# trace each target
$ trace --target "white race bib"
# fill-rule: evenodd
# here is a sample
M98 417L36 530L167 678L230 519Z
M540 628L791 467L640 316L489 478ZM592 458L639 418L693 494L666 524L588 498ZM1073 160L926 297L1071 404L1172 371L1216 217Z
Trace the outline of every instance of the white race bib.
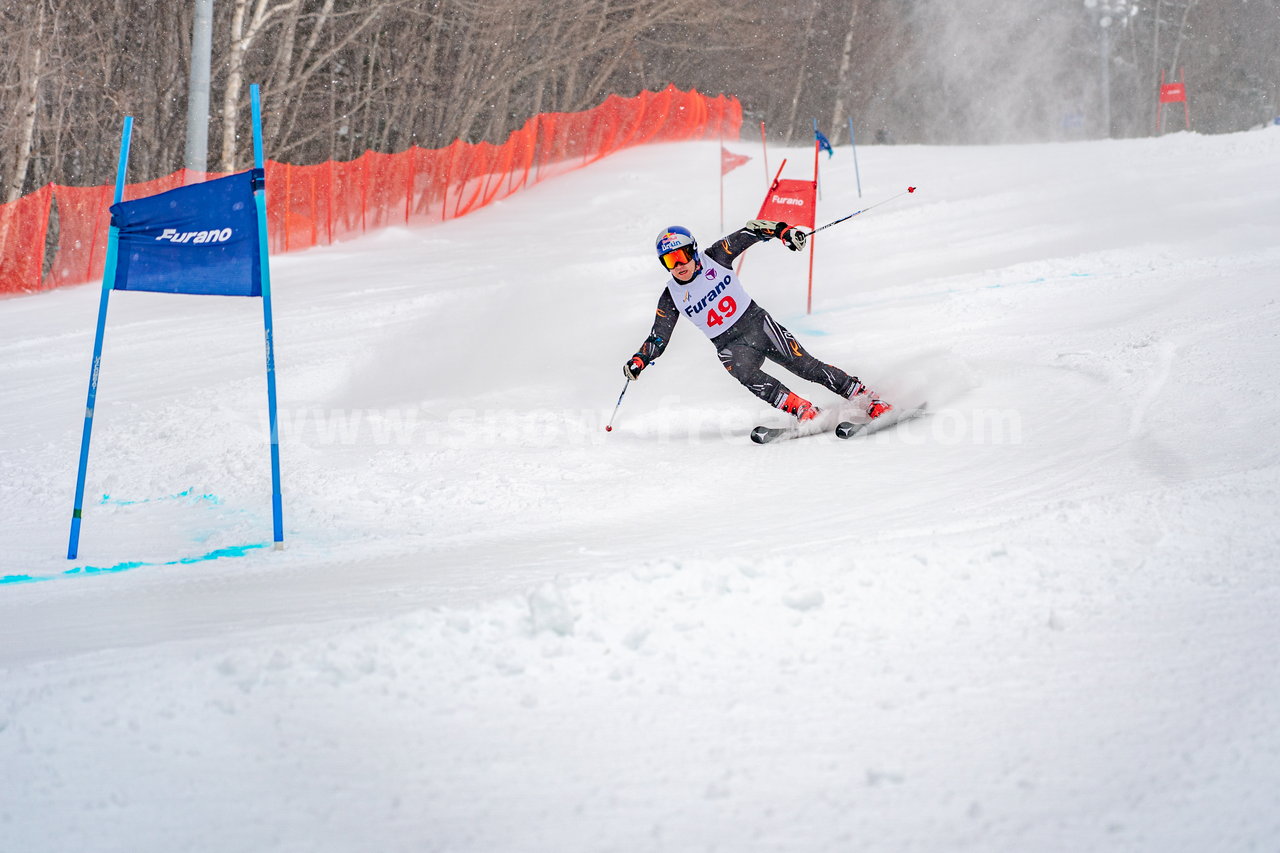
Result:
M702 270L687 284L668 278L668 289L677 307L686 318L692 322L710 338L720 335L732 327L740 318L750 304L751 299L731 269L721 266L702 254Z

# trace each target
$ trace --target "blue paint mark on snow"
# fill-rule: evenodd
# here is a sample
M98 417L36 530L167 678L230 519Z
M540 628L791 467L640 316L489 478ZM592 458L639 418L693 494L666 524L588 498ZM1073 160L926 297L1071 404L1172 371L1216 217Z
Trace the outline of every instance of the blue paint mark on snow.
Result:
M99 505L130 506L193 497L193 489L189 488L176 494L158 498L148 498L133 500L114 498L107 494L103 494ZM211 494L195 495L196 500L209 502L219 506L222 502L218 496Z
M245 557L249 552L267 547L268 543L258 543L220 548L199 556L186 557L170 561L158 562L128 561L105 567L91 566L77 567L55 575L37 575L17 574L0 577L0 585L5 585L48 581L67 576L85 576L118 573L146 566L166 566L187 565L226 558Z
M823 329L798 322L788 322L786 328L794 333L808 337L820 337L827 336L831 333Z

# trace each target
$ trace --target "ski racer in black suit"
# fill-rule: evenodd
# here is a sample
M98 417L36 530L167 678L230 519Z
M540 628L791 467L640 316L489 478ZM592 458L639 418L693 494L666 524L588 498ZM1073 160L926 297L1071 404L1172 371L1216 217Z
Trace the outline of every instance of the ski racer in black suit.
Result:
M632 381L665 350L675 326L682 314L710 337L726 370L760 399L804 422L817 416L818 408L760 369L766 357L803 379L822 385L844 398L865 397L866 414L875 419L893 408L853 376L808 354L794 336L748 296L731 267L734 259L753 244L777 237L794 252L803 249L807 234L782 222L753 220L702 252L688 228L672 225L657 236L656 249L660 262L671 275L659 300L651 332L634 356L624 366L625 375Z

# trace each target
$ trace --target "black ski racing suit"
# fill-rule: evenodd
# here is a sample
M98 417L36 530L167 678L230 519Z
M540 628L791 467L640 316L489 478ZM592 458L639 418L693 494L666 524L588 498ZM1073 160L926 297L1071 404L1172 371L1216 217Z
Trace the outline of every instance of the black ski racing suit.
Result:
M726 370L755 395L773 407L781 408L791 391L777 379L760 369L766 357L802 379L822 385L842 397L851 397L866 390L857 378L808 354L792 334L752 299L740 319L727 331L711 339ZM664 290L658 302L655 320L649 335L636 354L646 365L659 357L665 350L680 314L669 290ZM768 238L744 228L730 234L703 251L716 263L731 268L734 260L752 245Z

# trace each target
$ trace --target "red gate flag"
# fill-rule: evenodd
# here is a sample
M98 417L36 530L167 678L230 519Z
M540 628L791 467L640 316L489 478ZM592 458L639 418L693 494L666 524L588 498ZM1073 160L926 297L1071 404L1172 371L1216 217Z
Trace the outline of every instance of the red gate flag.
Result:
M788 161L784 160L767 192L757 218L788 223L788 225L806 228L811 232L815 229L817 193L817 146L815 142L815 163L813 180L780 179ZM808 245L809 263L808 312L811 312L814 246L811 240Z
M1184 120L1186 129L1190 130L1189 104L1186 90L1184 72L1179 68L1179 78L1177 82L1165 83L1165 71L1161 69L1157 102L1156 121L1156 134L1163 133L1164 127L1162 112L1164 104L1181 102L1184 106Z
M790 225L801 226L811 230L816 226L816 180L776 179L767 193L757 217L761 219L785 222Z
M722 144L721 149L721 172L722 176L727 174L752 159L746 155L736 154L727 150Z

